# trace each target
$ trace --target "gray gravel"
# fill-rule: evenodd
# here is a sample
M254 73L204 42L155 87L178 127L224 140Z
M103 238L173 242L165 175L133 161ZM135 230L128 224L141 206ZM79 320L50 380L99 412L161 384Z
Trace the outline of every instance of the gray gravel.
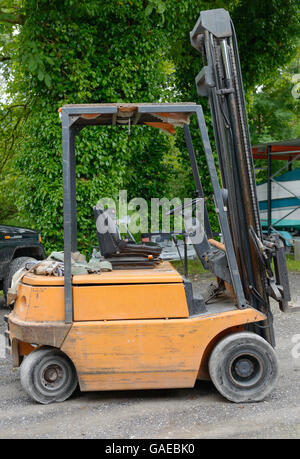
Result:
M196 438L300 438L300 358L292 357L292 350L295 345L292 341L294 335L300 335L300 312L282 314L275 303L273 309L277 343L276 351L280 362L280 378L276 389L264 402L238 405L228 402L221 397L210 382L198 382L194 389L144 391L76 393L71 399L63 403L44 406L31 402L20 386L18 370L12 370L10 361L0 357L0 438L110 438L114 439L129 438L159 438L166 439L179 438L183 439ZM294 303L300 305L300 274L290 273L290 280ZM204 280L195 279L196 290L202 290L210 281L205 276ZM4 332L3 317L7 311L0 308L0 333ZM300 345L297 351L300 355Z

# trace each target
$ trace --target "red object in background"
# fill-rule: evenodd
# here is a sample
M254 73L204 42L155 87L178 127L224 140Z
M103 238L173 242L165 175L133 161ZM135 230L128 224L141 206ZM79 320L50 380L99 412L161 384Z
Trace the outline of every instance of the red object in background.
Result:
M272 156L271 159L274 160L286 160L290 161L298 156L300 161L300 139L294 139L290 140L277 142L271 142L268 144L262 144L253 146L252 151L254 159L263 159L267 160L268 156L268 147L270 148L270 152Z

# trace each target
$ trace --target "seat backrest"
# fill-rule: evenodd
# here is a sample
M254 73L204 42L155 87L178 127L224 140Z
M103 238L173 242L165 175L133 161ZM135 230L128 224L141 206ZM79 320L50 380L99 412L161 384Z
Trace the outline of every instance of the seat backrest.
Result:
M109 210L104 208L97 204L93 209L94 215L96 221L97 235L99 245L101 253L104 257L109 257L118 252L121 239L118 227L116 223Z

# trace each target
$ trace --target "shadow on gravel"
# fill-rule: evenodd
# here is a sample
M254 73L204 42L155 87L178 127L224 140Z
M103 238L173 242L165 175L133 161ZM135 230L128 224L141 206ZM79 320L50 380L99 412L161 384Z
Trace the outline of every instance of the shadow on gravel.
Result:
M200 399L205 396L214 396L223 401L225 400L218 394L211 381L196 381L194 388L170 389L159 389L112 391L81 392L78 385L71 398L72 400L82 399L86 401L109 402L120 402L120 400L129 402L150 400L153 402L169 401L171 400L175 401L192 400Z

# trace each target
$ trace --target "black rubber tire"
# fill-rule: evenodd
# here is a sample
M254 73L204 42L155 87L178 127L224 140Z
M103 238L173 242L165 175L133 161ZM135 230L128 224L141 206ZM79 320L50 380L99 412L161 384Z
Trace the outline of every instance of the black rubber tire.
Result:
M265 340L257 334L250 332L238 332L225 337L216 345L211 354L209 361L209 373L212 381L219 392L228 400L236 403L255 402L264 400L272 391L276 383L278 376L278 361L273 347Z
M36 259L31 257L26 256L24 257L20 257L13 259L9 265L9 267L7 275L4 280L3 285L4 301L6 307L7 305L7 293L9 288L10 288L13 276L17 271L25 266L27 262L32 261L36 261Z
M72 362L63 352L58 349L46 346L33 350L23 361L20 367L20 374L21 384L23 388L32 399L37 402L43 404L49 404L55 402L62 402L69 398L76 389L78 382L76 370ZM56 380L51 381L51 376L56 376Z

